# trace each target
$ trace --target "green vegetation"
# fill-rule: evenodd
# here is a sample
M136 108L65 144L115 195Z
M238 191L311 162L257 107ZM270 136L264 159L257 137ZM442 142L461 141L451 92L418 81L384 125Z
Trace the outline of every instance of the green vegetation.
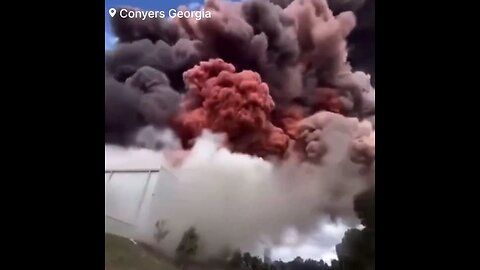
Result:
M132 242L126 239L106 234L105 238L106 270L113 270L205 270L330 270L375 270L375 190L369 190L357 196L354 205L355 210L364 227L363 229L351 229L346 232L340 244L336 248L339 259L332 261L330 266L323 261L305 260L299 257L289 262L275 261L270 264L263 262L261 258L239 251L233 252L228 260L218 260L215 264L205 265L195 264L192 259L198 254L199 246L199 237L194 228L189 228L184 234L177 247L175 261L178 267L153 255ZM226 250L222 255L222 259L230 252ZM168 231L164 231L165 236Z
M185 268L186 264L187 266L197 254L198 250L198 244L199 238L194 227L190 227L184 234L176 250L175 261L181 268Z
M107 270L179 270L175 266L167 262L153 256L144 250L139 246L136 245L130 240L109 234L105 234L105 262Z
M231 259L227 269L238 270L375 270L375 190L371 189L357 196L354 203L354 208L364 228L362 229L351 229L346 232L341 243L336 246L337 255L339 259L332 261L330 266L321 260L317 261L309 259L305 260L299 257L289 262L276 261L269 265L264 263L257 257L253 257L248 253L241 254L237 251Z

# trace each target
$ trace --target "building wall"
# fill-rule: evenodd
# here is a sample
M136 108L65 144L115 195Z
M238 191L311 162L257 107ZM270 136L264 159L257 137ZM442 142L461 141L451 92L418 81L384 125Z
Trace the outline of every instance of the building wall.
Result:
M154 224L156 219L162 217L152 217L149 210L153 207L158 208L168 204L169 199L172 193L176 180L174 176L163 168L159 170L105 170L105 230L106 232L130 238L137 238L139 235L139 226L148 222Z

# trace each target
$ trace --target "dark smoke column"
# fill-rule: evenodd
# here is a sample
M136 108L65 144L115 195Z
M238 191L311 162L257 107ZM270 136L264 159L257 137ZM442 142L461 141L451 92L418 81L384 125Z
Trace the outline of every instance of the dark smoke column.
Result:
M106 142L133 145L137 144L138 131L146 129L155 130L172 126L172 120L177 118L179 112L186 110L179 107L181 95L191 90L184 80L183 73L201 62L219 58L235 67L235 73L250 71L260 76L260 81L268 86L268 95L274 104L271 109L263 110L264 117L259 120L269 124L272 128L263 129L250 140L231 128L217 130L229 133L229 141L237 150L262 155L269 153L281 155L286 135L295 140L297 122L320 111L329 111L352 117L367 118L374 123L375 113L374 91L369 78L357 69L370 72L374 82L374 15L374 1L320 0L277 1L253 0L239 2L207 0L204 8L212 12L212 18L203 20L186 19L163 20L158 18L132 19L112 18L112 27L120 42L113 51L107 53L105 61L105 95L106 101L105 134ZM259 134L268 129L272 131L274 143L265 149L269 143L260 143L256 150L254 143L269 138ZM223 120L218 119L200 126L207 127L218 126ZM198 102L199 96L187 94L188 103ZM193 134L181 138L194 138L198 132L188 131ZM208 120L215 117L201 116ZM126 10L137 10L128 6ZM347 59L352 63L353 68L348 64Z
M375 0L327 0L328 4L334 15L338 15L342 12L349 11L353 11L357 18L357 25L348 38L348 45L350 49L348 59L351 63L354 70L362 71L371 75L371 82L374 87L375 85ZM271 0L269 1L283 8L285 8L293 2L293 0Z

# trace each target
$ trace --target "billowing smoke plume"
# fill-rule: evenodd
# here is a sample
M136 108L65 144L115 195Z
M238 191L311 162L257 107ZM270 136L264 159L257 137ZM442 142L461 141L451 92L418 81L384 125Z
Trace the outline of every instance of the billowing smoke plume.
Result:
M119 39L119 43L113 51L106 53L106 82L106 105L109 109L106 116L106 141L114 143L135 144L135 135L139 127L151 125L158 128L170 125L173 115L178 111L173 107L179 103L173 92L184 93L190 91L183 81L183 73L200 62L213 58L219 58L235 67L236 72L247 70L257 72L268 87L275 106L271 113L273 124L282 128L285 121L282 117L293 109L301 113L300 119L321 110L327 110L361 118L374 119L374 107L366 111L365 96L374 92L370 84L370 77L361 72L354 73L347 60L351 60L354 68L364 65L354 63L362 60L349 59L348 50L358 50L357 42L348 44L348 38L369 18L356 17L350 10L357 12L372 8L370 1L345 1L343 6L333 0L334 13L330 10L326 0L297 0L285 5L277 5L268 1L252 0L234 3L224 1L208 0L204 8L212 13L212 17L199 20L188 18L162 20L157 18L137 19L123 19L118 16L112 19L112 26ZM126 92L138 92L138 86L127 84L133 77L142 78L141 102L137 101L139 94ZM151 89L151 80L162 85L167 96ZM127 115L129 120L119 126L117 117ZM117 95L122 96L124 107L107 104L119 102ZM362 69L374 75L374 69ZM144 101L154 96L154 101ZM119 84L124 85L121 90ZM368 42L372 40L369 35Z
M267 84L263 83L258 73L250 71L235 72L235 67L217 59L207 62L203 62L185 73L185 80L190 91L185 98L183 111L176 122L185 146L193 139L199 136L204 129L208 129L214 132L227 134L227 142L234 151L264 156L269 154L282 155L288 148L289 138L281 129L274 126L269 120L270 114L274 107L274 103L270 95Z
M349 53L348 59L354 68L354 69L363 71L371 75L372 84L375 85L375 0L327 0L327 2L334 15L347 11L353 11L357 18L357 25L348 37ZM269 1L283 8L285 8L295 0L271 0Z
M149 40L153 43L155 43L160 40L165 42L170 45L172 45L179 40L182 35L181 29L173 22L166 20L160 20L156 18L145 17L144 19L130 18L124 18L117 16L112 18L112 28L113 32L119 39L120 43L126 43L144 39ZM124 6L123 8L130 12L131 11L139 11L140 9L133 7Z
M200 257L217 256L224 248L248 250L253 250L262 243L281 244L283 234L286 229L295 228L302 234L308 234L317 228L318 222L339 218L350 224L355 223L353 208L353 196L369 186L368 178L358 173L362 166L354 163L349 159L351 141L354 134L345 125L352 124L346 119L336 119L324 128L323 139L326 147L333 150L323 156L323 167L310 163L300 163L292 161L278 165L250 155L233 153L222 146L223 138L204 132L179 165L167 169L179 181L167 194L171 198L168 202L162 197L156 197L158 202L153 201L149 218L143 220L141 228L147 242L172 255L184 232L191 226L195 227L200 237ZM162 230L169 232L166 236L158 242L152 237L155 233L157 221L162 224ZM157 185L162 186L162 179Z
M158 204L151 209L151 218L143 223L144 240L152 242L155 219L162 219L170 232L158 245L164 250L172 252L184 231L194 225L201 236L204 254L211 255L223 248L252 248L261 239L278 244L284 229L293 227L306 234L321 220L335 218L354 222L353 199L356 194L375 184L375 90L371 83L374 76L374 55L371 50L374 33L374 21L368 21L375 1L305 0L282 1L250 0L234 3L217 0L207 0L203 9L212 13L210 19L176 18L171 20L149 19L112 19L112 27L120 39L115 48L107 53L105 61L105 135L106 143L159 150L159 165L169 163L172 172L179 180L169 204ZM205 135L206 130L217 135Z

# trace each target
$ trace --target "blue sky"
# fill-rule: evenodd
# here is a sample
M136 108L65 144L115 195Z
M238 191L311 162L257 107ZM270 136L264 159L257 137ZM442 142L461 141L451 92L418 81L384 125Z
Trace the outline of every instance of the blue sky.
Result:
M181 5L188 5L192 3L203 3L203 0L105 0L105 50L110 49L115 44L116 38L113 34L110 27L110 16L108 10L113 7L124 6L132 6L147 10L151 10L155 11L166 10L173 8L176 8Z

